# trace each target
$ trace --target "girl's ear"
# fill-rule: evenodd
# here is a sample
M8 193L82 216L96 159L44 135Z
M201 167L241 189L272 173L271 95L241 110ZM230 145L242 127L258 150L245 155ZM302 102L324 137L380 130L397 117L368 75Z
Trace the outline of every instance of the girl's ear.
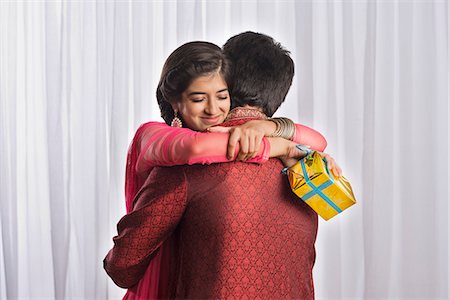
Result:
M171 106L175 114L180 111L179 104L178 102L174 103L170 103Z

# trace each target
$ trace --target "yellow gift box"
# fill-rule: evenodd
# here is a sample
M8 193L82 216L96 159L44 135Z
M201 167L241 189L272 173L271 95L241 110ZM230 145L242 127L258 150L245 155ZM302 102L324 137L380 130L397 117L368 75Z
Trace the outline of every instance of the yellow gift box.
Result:
M318 152L309 152L307 156L285 171L288 177L293 192L303 200L324 219L328 220L341 212L356 203L352 189L347 179L342 176L335 179L329 170L326 163Z

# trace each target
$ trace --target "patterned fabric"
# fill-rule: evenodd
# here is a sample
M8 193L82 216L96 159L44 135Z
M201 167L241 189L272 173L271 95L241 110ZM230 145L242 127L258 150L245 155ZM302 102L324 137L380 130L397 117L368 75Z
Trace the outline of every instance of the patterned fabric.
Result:
M285 176L277 171L283 167L278 160L272 159L264 165L256 165L237 162L202 166L155 168L137 197L134 211L122 218L118 225L119 235L114 238L115 245L105 260L105 269L118 285L126 287L135 284L144 273L149 262L161 243L173 235L174 242L178 245L174 256L177 262L171 274L172 290L171 298L294 298L313 299L312 269L315 257L314 246L317 229L317 215L291 192Z
M283 167L277 159L271 159L267 164L259 165L236 162L203 166L155 168L136 197L134 211L123 218L118 225L119 235L114 238L115 245L104 260L105 270L120 287L132 287L127 294L128 298L146 298L141 289L135 294L136 284L146 271L147 265L159 263L162 252L165 258L161 269L168 273L169 278L155 278L152 284L160 287L159 296L165 295L171 298L292 298L313 299L312 269L315 255L314 246L317 229L317 215L291 192L285 176L279 172ZM225 126L239 125L249 120L245 118L228 121ZM325 147L326 142L319 145L313 143L313 147ZM172 283L166 295L168 282ZM302 127L305 134L309 128ZM317 137L321 135L310 129ZM165 248L157 250L161 244ZM316 137L315 142L322 141ZM172 261L168 263L169 254Z
M262 119L264 120L268 118L263 112L257 109L253 108L250 108L238 107L229 111L229 113L226 118L224 122L232 121L238 119L245 119L249 118L254 119Z

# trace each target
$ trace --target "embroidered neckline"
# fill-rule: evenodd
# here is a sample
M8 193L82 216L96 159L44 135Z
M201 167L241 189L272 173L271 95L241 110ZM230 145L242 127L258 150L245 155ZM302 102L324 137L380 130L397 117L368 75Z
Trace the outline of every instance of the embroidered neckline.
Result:
M257 119L266 119L268 118L264 113L257 109L250 108L236 107L230 111L225 120L226 121L228 121L238 119L244 119L248 118Z

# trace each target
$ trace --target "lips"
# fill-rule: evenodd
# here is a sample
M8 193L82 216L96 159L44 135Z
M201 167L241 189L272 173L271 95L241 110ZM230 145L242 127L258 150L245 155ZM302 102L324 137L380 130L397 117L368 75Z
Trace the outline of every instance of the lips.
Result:
M217 116L213 117L202 117L203 122L209 125L213 125L218 124L221 122L221 116Z

